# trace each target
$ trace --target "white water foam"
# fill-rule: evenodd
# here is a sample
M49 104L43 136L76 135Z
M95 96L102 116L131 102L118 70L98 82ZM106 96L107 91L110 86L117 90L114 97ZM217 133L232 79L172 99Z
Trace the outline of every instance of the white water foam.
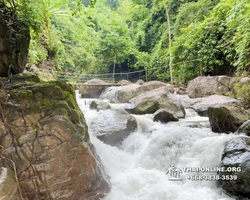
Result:
M192 175L192 173L187 173L182 175L183 181L170 181L166 171L170 165L174 165L178 167L215 167L219 166L222 152L225 142L237 136L232 134L217 134L212 132L206 125L209 118L196 116L198 115L187 109L187 118L179 121L165 124L153 122L152 115L145 115L135 116L138 124L138 129L124 140L120 148L110 146L105 144L93 136L90 129L90 135L91 141L96 148L97 152L101 159L107 173L111 177L112 191L102 200L234 200L232 198L223 193L222 189L216 187L216 181L196 181L186 180L186 175ZM98 116L98 112L89 109L88 101L86 104L84 99L76 98L87 120L88 126L94 117ZM189 124L199 124L198 128L192 128ZM111 107L124 107L116 104ZM215 175L217 172L210 173L208 175Z

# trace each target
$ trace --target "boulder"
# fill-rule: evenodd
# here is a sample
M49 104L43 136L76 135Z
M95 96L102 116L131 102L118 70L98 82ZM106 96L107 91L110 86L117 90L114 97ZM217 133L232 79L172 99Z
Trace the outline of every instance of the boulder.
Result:
M133 114L148 114L153 113L162 108L173 114L179 118L184 118L185 116L185 111L179 99L174 94L170 93L168 88L167 86L163 86L163 87L158 88L144 93L130 100L130 102L133 106L134 107L130 109L126 109Z
M239 77L232 77L232 79L230 81L229 86L230 90L233 90L234 89L234 85L237 83L239 83L240 79Z
M239 137L229 140L225 145L220 166L221 168L223 167L226 169L237 169L233 171L231 170L230 170L226 172L221 172L223 171L218 172L218 175L222 177L223 176L227 176L232 178L234 180L219 180L217 181L218 185L222 187L229 195L233 195L235 198L238 197L237 199L241 199L245 198L250 199L250 183L249 179L250 169L250 139L246 137Z
M101 98L102 99L107 99L114 102L127 103L129 102L129 100L139 95L144 93L155 89L160 87L164 86L170 91L168 92L174 93L174 89L170 84L166 84L162 82L158 81L152 81L150 82L144 83L143 85L135 84L125 85L127 86L115 87L108 88L102 93Z
M163 122L161 123L166 123L172 121L179 121L179 119L173 114L164 109L160 109L158 110L154 113L153 120L154 121Z
M146 92L154 90L163 86L169 91L169 92L174 93L174 89L170 84L166 84L162 82L158 81L152 81L145 83L141 85L136 84L132 84L135 86L131 87L132 85L125 86L121 88L121 91L119 91L117 97L118 101L122 103L126 103L130 101L129 100L137 96Z
M179 88L175 88L175 93L180 95L184 95L187 94L186 88L180 87Z
M239 100L240 98L240 100L243 105L245 109L249 109L250 107L250 89L249 91L250 83L250 78L248 77L244 77L238 82L240 83L235 84L234 90L233 92L234 96L236 96Z
M136 81L138 82L134 83L140 85L146 84L144 83L146 82L140 79Z
M14 172L8 168L2 167L0 169L0 199L3 200L21 200L21 197L19 193L17 181L15 178Z
M12 76L17 82L6 85L5 90L10 96L7 101L0 103L0 110L1 114L0 123L0 144L3 148L2 152L4 157L10 159L15 163L20 186L24 199L40 200L41 199L59 200L86 199L98 199L104 197L106 193L110 191L110 184L94 148L89 139L88 129L83 115L76 102L74 88L61 81L45 82L32 82L33 78L29 78L20 74ZM13 170L13 164L6 160L0 159L0 167L6 167ZM27 78L27 82L21 80L21 76Z
M99 79L92 79L88 81L87 81L82 85L80 86L79 90L79 94L81 94L82 98L98 98L104 89L107 87L108 83L105 82Z
M99 115L99 116L92 120L90 128L96 136L99 139L105 143L110 145L113 146L118 146L122 141L124 139L132 132L136 130L137 126L137 122L135 118L136 117L134 117L123 110L103 110Z
M248 136L250 136L250 120L248 120L242 124L236 132L236 134L240 134L243 133L247 135Z
M189 97L192 98L204 97L216 94L225 94L230 91L230 82L232 78L233 77L223 76L208 76L204 77L198 77L188 82L187 91Z
M0 77L7 77L9 74L9 72L13 74L20 73L24 71L28 54L28 51L30 39L30 34L29 27L25 24L23 22L19 21L17 16L9 16L10 10L1 3L1 11L2 15L0 17ZM2 19L4 15L5 19Z
M244 122L248 120L249 116L249 112L243 108L235 105L231 105L229 104L227 105L221 105L213 107L209 107L208 110L208 115L211 128L213 132L224 133L235 132Z
M212 96L200 98L189 98L181 99L182 104L184 107L185 108L190 108L194 110L201 116L208 116L207 111L209 107L215 107L219 105L223 105L232 104L240 106L242 106L239 100L232 98L220 95L212 95Z
M127 80L123 80L125 79L122 80L117 83L117 85L121 85L122 86L131 84L133 83Z
M89 108L95 110L99 111L102 110L110 109L111 107L107 102L100 100L95 100L91 102Z
M242 77L244 78L240 79L240 81L239 81L241 85L248 83L250 83L250 78L248 77Z

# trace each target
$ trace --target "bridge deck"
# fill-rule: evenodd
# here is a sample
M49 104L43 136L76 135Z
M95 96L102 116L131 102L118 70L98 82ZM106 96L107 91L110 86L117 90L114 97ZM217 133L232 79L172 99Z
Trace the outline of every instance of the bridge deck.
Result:
M68 81L68 84L82 86L122 86L119 84L91 84L77 83L69 83Z

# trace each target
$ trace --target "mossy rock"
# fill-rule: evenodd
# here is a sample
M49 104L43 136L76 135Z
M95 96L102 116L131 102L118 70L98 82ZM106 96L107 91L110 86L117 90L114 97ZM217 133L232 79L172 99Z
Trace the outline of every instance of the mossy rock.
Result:
M143 102L133 109L130 110L129 108L128 111L134 114L148 114L156 112L160 107L159 103L156 101L145 101Z
M40 113L42 110L46 112L46 115L65 115L73 117L74 123L85 123L85 121L79 121L83 116L75 99L75 92L74 88L70 85L63 81L38 82L35 75L25 74L21 74L15 75L16 81L18 78L24 82L15 84L14 83L14 88L11 92L11 99L15 99L15 103L16 102L22 105L25 109L24 114L31 114ZM27 82L25 78L29 81L35 80L35 82Z
M38 83L40 82L40 78L37 75L29 73L18 73L20 74L16 74L11 77L11 82L14 83L27 82Z
M104 172L95 150L89 139L88 128L82 113L77 104L73 87L69 86L63 82L59 81L49 82L29 82L24 79L23 82L9 83L6 89L6 93L11 95L6 102L2 103L3 111L4 123L0 123L1 145L5 148L4 155L15 163L17 171L17 175L20 181L20 185L24 199L34 199L35 196L39 199L49 199L56 194L63 197L68 194L72 194L65 199L86 199L93 196L97 199L103 198L110 190L110 185L107 177ZM11 194L15 190L15 185L10 184L7 192ZM13 167L11 162L6 161L4 165L9 168ZM40 174L47 174L44 178L36 176ZM14 199L12 195L6 199ZM57 184L57 188L53 187ZM28 166L35 166L31 168ZM0 195L2 199L4 196Z

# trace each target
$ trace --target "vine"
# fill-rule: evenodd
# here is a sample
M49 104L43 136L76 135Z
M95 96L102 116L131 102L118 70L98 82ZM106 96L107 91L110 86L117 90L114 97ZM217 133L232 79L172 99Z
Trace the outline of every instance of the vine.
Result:
M26 200L26 198L23 198L22 191L20 186L18 177L17 172L17 170L15 162L11 159L4 156L3 157L3 153L5 149L5 147L0 144L1 151L0 156L3 160L6 160L11 162L13 167L15 179L18 187L18 190L21 200ZM4 115L4 110L2 104L0 104L0 110L1 116L0 114L1 119L4 124L5 127L9 127L8 124L7 122L6 124L6 119ZM9 79L8 81L4 82L1 81L1 89L4 89L6 84L9 83ZM5 102L7 102L9 97L6 93L5 91L6 97ZM11 131L7 129L6 128L7 132L11 132Z
M8 157L3 156L3 153L5 148L1 145L0 144L1 149L1 153L0 156L3 160L7 160L11 162L13 166L14 171L15 179L17 183L19 193L21 200L25 200L23 197L21 188L19 182L17 172L16 166L15 162L11 159L7 158Z

